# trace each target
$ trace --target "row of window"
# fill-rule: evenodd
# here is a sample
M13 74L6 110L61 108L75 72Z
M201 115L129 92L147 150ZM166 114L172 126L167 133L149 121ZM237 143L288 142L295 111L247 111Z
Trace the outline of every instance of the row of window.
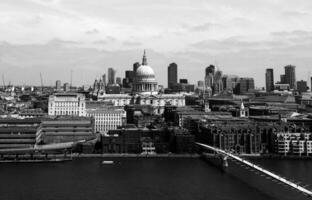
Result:
M79 115L79 111L56 111L55 110L54 115Z
M80 101L79 103L78 101L76 102L53 102L55 103L51 102L50 105L50 106L54 106L52 105L57 106L79 106ZM84 103L81 103L81 106L84 106Z

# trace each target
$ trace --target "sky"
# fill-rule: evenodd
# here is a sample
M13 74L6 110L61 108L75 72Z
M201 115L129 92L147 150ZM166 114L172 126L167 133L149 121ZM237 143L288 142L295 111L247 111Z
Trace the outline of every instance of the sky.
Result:
M285 65L291 64L296 66L296 72L297 80L307 80L312 67L312 1L302 0L186 0L97 0L88 1L84 0L0 0L0 72L6 84L40 84L40 72L43 77L44 85L53 85L57 79L66 82L70 82L70 71L73 72L73 85L91 84L111 67L117 69L117 76L124 77L124 71L132 68L132 64L142 59L143 49L147 51L148 64L154 69L158 83L167 86L167 68L170 63L174 62L178 64L179 78L188 78L189 82L197 84L197 80L203 80L205 67L212 63L225 74L235 74L241 77L253 77L257 87L263 87L265 82L265 68L274 68L275 82L283 72Z

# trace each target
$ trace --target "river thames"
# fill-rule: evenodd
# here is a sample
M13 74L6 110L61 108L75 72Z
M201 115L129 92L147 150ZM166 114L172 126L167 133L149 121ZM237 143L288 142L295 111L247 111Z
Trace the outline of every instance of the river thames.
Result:
M131 199L154 200L188 200L192 199L207 200L231 200L235 199L244 200L249 200L282 199L280 200L308 199L303 195L291 190L270 180L255 174L231 162L229 168L224 171L199 158L114 158L115 164L111 165L105 165L101 164L102 159L94 158L84 158L62 163L5 163L0 164L0 175L1 179L0 196L0 200L29 200L33 199L56 200L75 200L80 199L101 200L105 199L112 200L127 200ZM258 164L292 179L308 184L312 185L312 160L255 160Z

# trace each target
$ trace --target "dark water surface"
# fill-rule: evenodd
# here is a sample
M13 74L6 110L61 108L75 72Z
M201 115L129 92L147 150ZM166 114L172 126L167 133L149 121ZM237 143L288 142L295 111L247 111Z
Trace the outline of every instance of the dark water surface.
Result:
M252 172L249 172L240 166L230 163L229 171L225 172L214 166L200 159L188 158L113 158L118 164L110 165L101 165L102 159L83 159L62 163L44 163L38 164L30 163L0 164L0 177L1 181L0 190L0 200L13 200L22 199L29 200L33 199L54 200L83 200L87 199L94 200L129 200L134 199L149 200L189 200L193 199L206 200L230 200L237 199L241 200L290 199L308 199L300 193L292 191L285 187L259 176ZM312 161L306 160L302 161L296 160L287 161L283 160L257 160L257 162L263 166L299 181L312 185Z

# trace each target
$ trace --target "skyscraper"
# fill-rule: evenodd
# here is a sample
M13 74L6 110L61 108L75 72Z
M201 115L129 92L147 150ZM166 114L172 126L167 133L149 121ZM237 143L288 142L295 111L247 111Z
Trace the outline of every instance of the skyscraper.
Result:
M114 84L115 82L115 75L116 71L112 68L108 68L108 84Z
M204 86L204 81L198 81L197 84L198 87L203 88Z
M214 94L218 94L223 91L222 73L222 71L218 70L217 70L214 75L213 84L213 92Z
M62 81L58 80L56 82L56 90L59 91L61 90L61 82Z
M236 88L237 84L239 84L239 77L235 75L224 75L222 78L223 90L232 91Z
M205 87L207 91L208 89L208 96L211 96L212 94L214 79L215 70L215 66L213 65L208 65L210 66L206 67L205 72Z
M252 78L240 78L239 85L239 94L242 94L247 93L250 89L254 89L255 87L254 83L254 79Z
M215 66L213 65L209 65L207 68L206 66L205 75L206 76L210 75L208 74L213 74L214 76L215 70Z
M104 84L105 87L106 85L106 75L105 72L102 76L102 80Z
M120 85L121 87L122 84L121 77L116 77L116 83Z
M140 64L141 63L137 62L133 64L133 72L135 73L140 66Z
M63 88L63 89L65 92L69 92L70 90L70 84L68 83L64 83Z
M280 77L280 82L281 84L285 84L286 83L285 78L285 74L281 74Z
M274 78L273 69L271 68L267 68L266 71L265 75L266 85L266 91L269 92L273 91L274 89Z
M297 84L297 88L300 94L304 92L307 92L307 87L308 89L307 85L307 81L306 81L300 80L302 81L298 81Z
M296 79L295 70L295 66L289 65L288 65L284 67L285 69L285 83L289 84L291 90L292 89L296 89Z
M173 88L171 87L175 84L177 84L177 78L178 80L177 73L177 69L178 67L176 63L171 63L168 67L168 88Z

